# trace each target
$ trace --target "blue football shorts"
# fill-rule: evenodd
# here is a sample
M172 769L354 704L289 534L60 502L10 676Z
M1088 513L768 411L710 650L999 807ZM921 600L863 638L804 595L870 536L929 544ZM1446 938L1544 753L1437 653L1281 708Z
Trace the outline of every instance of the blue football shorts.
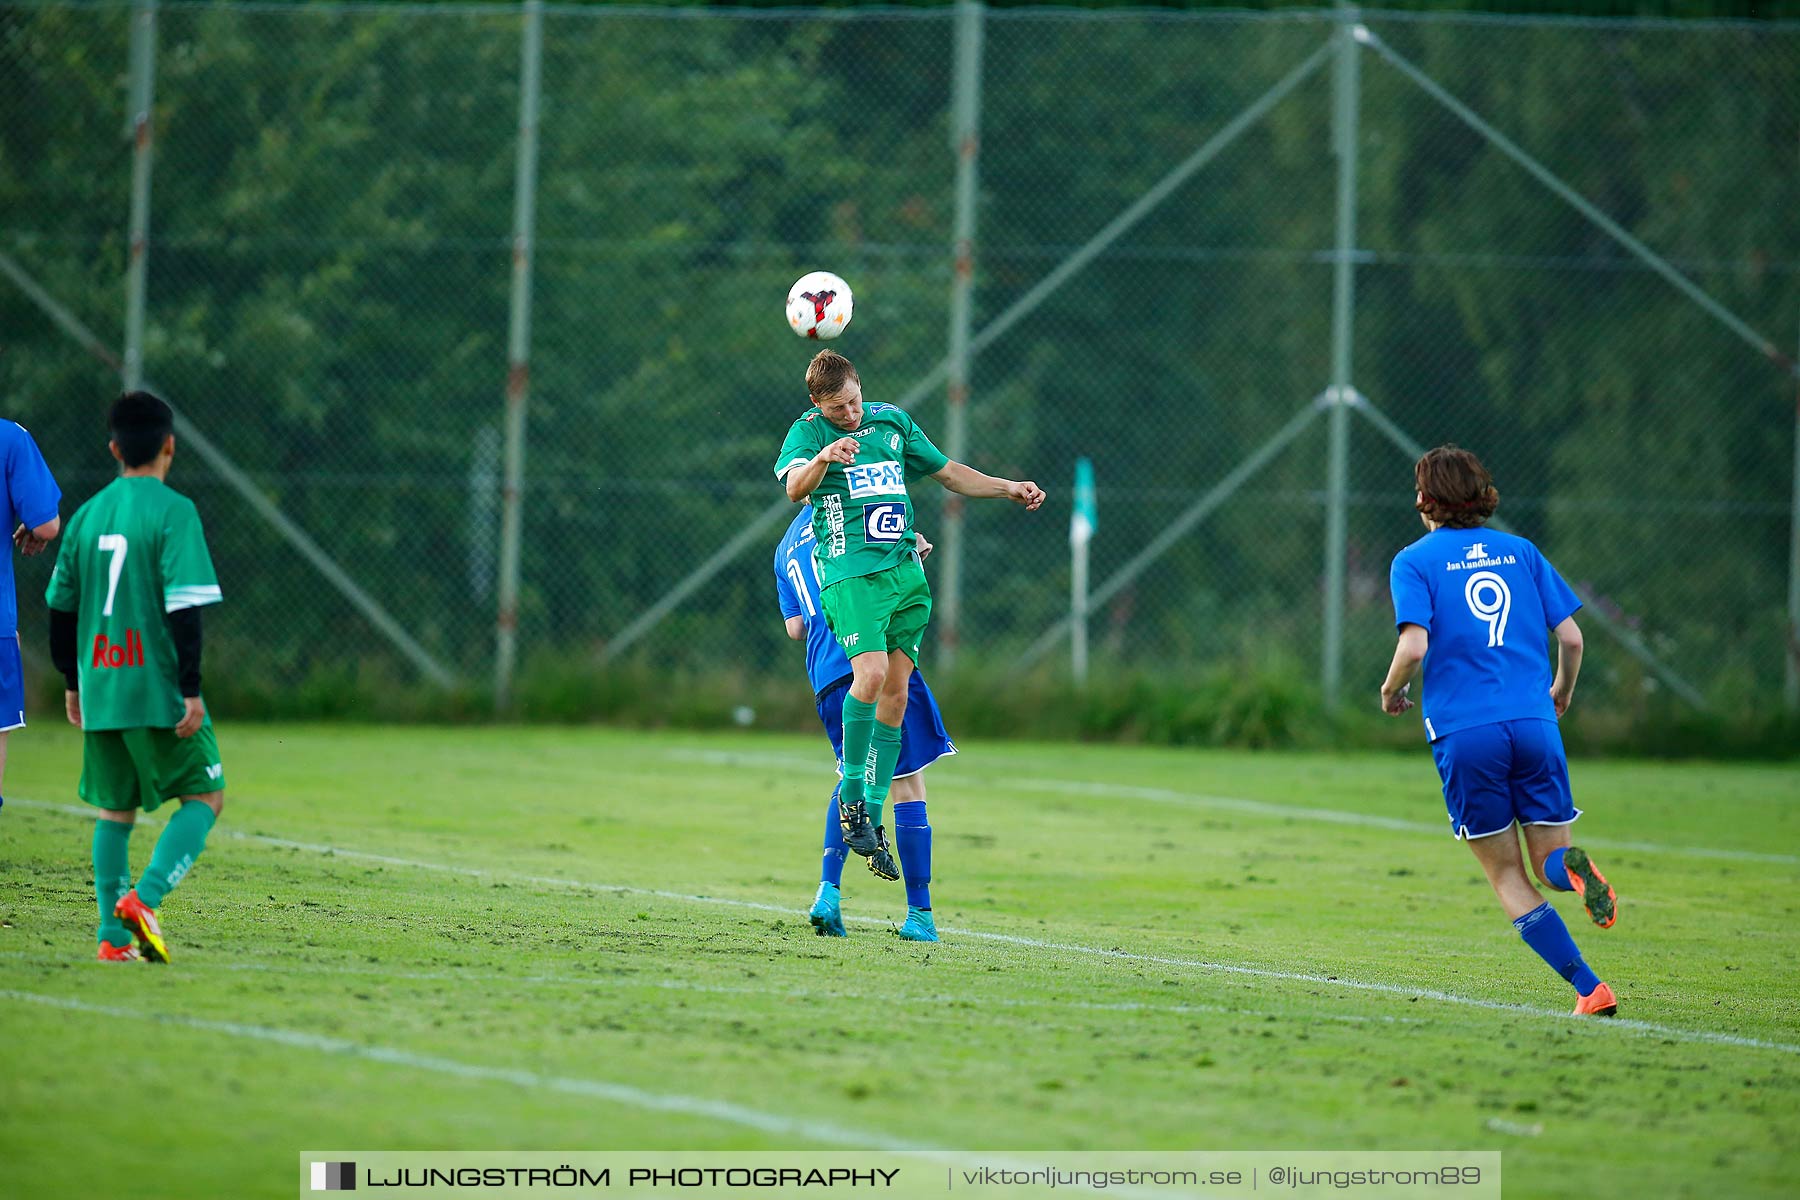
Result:
M1508 831L1514 825L1569 825L1582 814L1573 804L1564 746L1556 722L1540 719L1521 719L1474 726L1445 735L1430 743L1442 783L1452 833L1460 840L1478 839Z
M902 724L901 745L895 773L895 779L905 778L919 773L943 757L956 754L956 749L945 729L938 705L921 673L915 670L911 676L907 709ZM849 692L849 682L847 678L826 690L817 698L817 711L837 757L839 774L842 775L843 703Z

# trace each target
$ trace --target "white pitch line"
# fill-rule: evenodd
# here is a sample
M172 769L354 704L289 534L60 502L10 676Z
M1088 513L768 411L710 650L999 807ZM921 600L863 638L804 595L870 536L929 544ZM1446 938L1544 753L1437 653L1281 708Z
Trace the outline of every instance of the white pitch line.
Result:
M1280 803L1143 786L1010 775L1003 778L968 774L958 769L955 776L960 783L981 787L1139 800L1198 809L1234 812L1252 816L1363 827L1449 838L1448 823L1425 822L1352 811ZM1582 844L1601 849L1800 866L1800 855L1598 838L1584 839ZM790 767L815 771L820 764L797 756L773 753L700 751L670 752L667 757L731 766Z
M1726 1045L1800 1055L1800 1045L1712 1031L1683 1028L1630 1019L1576 1019L1564 1011L1472 997L1427 988L1355 980L1309 973L1141 953L946 926L943 931L961 937L1030 948L1195 970L1401 996L1555 1020L1572 1030L1613 1030L1657 1036L1688 1043ZM803 910L775 904L615 884L439 864L231 830L225 830L227 836L282 848L304 850L329 856L478 878L506 879L585 891L618 893L796 916L804 915ZM20 800L21 805L87 816L91 810L78 806ZM879 918L852 917L847 920L864 924L888 924Z
M14 1000L51 1008L138 1022L148 1020L167 1025L377 1062L480 1082L496 1082L602 1100L630 1108L708 1118L776 1135L795 1136L854 1149L920 1154L943 1162L1019 1170L1029 1169L1030 1163L988 1154L970 1155L821 1121L792 1118L728 1102L670 1093L657 1093L617 1083L493 1067L294 1030L193 1017L183 1014L119 1008L35 992L0 988L0 1000ZM1129 1196L1186 1200L1195 1193L1076 1184L1076 1191L1108 1190Z
M1090 954L1123 960L1288 981L1429 1000L1558 1020L1572 1029L1586 1030L1603 1029L1622 1030L1689 1042L1771 1050L1800 1056L1800 1044L1781 1043L1747 1036L1669 1026L1632 1019L1610 1018L1576 1020L1571 1014L1518 1003L1481 999L1427 988L1355 980L1331 976L1143 954L994 933L963 930L958 935L1018 945L1034 949Z
M954 994L871 994L853 991L700 984L682 980L643 979L626 976L578 976L462 971L408 971L324 963L274 963L208 962L197 965L199 970L241 973L344 977L420 982L525 984L615 990L638 988L706 995L771 997L780 999L830 1001L863 1000L902 1005L947 1005L968 999ZM1273 1017L1364 1024L1372 1023L1418 1025L1429 1023L1422 1019L1391 1016L1305 1012L1299 1015L1215 1004L1164 1004L1137 1001L1093 1002L1060 998L984 998L982 1006L1021 1009L1064 1009L1084 1012L1145 1013L1172 1015L1218 1014L1257 1018ZM0 959L35 966L60 968L68 966L67 956L50 956L24 951L0 952ZM183 960L184 970L196 969L191 960Z
M483 1082L495 1082L603 1100L630 1108L708 1118L776 1135L804 1137L813 1141L862 1149L925 1151L935 1148L888 1137L868 1130L851 1129L826 1122L786 1117L733 1103L673 1093L657 1093L614 1082L543 1074L524 1070L489 1067L442 1057L281 1028L214 1020L151 1010L117 1008L33 992L0 988L0 998L141 1023L146 1020L205 1032L368 1060Z
M423 861L344 848L328 844L305 842L228 828L216 828L210 836L220 836L280 848L310 852L326 856L484 879L511 880L578 890L615 892L692 903L710 903L792 916L799 911L788 906L719 897L712 897L620 884L598 883L562 877L536 875L508 870L492 870ZM8 802L24 807L38 808L79 817L91 817L93 809L83 806L20 799ZM162 823L160 818L140 815L138 823L152 826ZM851 921L875 924L887 923L877 918L851 917Z
M1190 807L1233 811L1252 815L1430 834L1446 840L1450 837L1449 825L1383 817L1378 815L1312 807L1299 806L1146 787L1017 777L1010 782L1027 789L1076 795L1113 796ZM1583 837L1581 845L1609 850L1677 854L1692 857L1800 866L1800 856L1787 854ZM1004 780L981 780L992 787L1004 784Z

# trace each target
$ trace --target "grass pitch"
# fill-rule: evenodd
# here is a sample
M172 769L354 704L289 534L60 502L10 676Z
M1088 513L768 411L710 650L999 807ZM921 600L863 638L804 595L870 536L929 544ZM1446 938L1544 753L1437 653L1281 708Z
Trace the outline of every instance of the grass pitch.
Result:
M176 961L168 967L95 965L88 819L77 811L78 739L49 721L14 736L0 830L0 1111L8 1195L289 1195L300 1149L840 1148L902 1142L954 1149L1501 1149L1508 1196L1791 1196L1800 1147L1800 770L1789 767L1577 762L1578 833L1621 893L1620 924L1596 931L1570 896L1556 900L1589 960L1621 995L1622 1021L1570 1019L1573 996L1518 940L1462 847L1449 840L1428 755L1350 757L1005 745L974 745L929 773L940 946L899 942L904 894L851 862L845 877L849 940L817 939L801 915L813 892L830 763L823 737L659 735L564 729L389 729L223 725L229 804L204 858L162 913ZM154 828L134 838L134 868L147 861Z

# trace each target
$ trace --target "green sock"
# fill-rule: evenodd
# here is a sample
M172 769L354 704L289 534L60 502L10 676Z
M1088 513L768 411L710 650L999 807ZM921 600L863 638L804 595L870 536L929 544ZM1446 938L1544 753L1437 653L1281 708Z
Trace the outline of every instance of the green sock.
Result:
M98 940L120 948L133 944L133 935L114 914L115 905L131 887L129 844L134 825L97 818L92 841L92 858L96 898L99 915Z
M843 706L843 727L844 773L841 801L844 805L867 801L866 766L876 723L874 704L861 701L852 695L846 695Z
M875 721L869 757L871 778L868 785L867 808L872 824L880 825L883 806L892 784L900 751L902 728Z
M155 846L151 861L137 886L139 899L150 908L158 908L166 896L183 878L204 849L206 838L215 821L215 815L209 806L198 801L182 802L178 811L172 816Z

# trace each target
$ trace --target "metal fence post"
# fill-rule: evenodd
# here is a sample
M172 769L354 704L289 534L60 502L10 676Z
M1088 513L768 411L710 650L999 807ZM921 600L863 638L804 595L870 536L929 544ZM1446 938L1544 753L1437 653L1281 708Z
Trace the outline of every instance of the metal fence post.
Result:
M1333 148L1338 162L1332 324L1330 407L1326 523L1322 689L1327 707L1337 707L1341 688L1346 585L1349 408L1353 395L1352 372L1357 149L1360 93L1360 62L1358 10L1339 0L1333 97Z
M1787 620L1786 669L1784 687L1785 706L1790 713L1800 713L1800 396L1796 398L1794 437L1793 493L1790 521L1790 542Z
M153 140L153 119L156 41L157 0L136 0L132 10L129 57L129 114L134 144L129 224L129 250L122 383L126 392L141 388L144 373L143 344L147 289L147 263Z
M538 128L541 80L543 10L541 0L524 0L518 140L516 163L504 449L504 473L496 635L495 706L501 712L509 708L516 661L526 417L528 399L532 265L533 261Z
M957 159L952 247L953 263L947 344L946 453L955 461L964 461L967 453L967 416L973 277L973 240L976 228L984 6L976 0L959 0L956 6L951 140ZM946 671L954 665L960 634L965 502L961 495L945 495L939 604L938 654Z

